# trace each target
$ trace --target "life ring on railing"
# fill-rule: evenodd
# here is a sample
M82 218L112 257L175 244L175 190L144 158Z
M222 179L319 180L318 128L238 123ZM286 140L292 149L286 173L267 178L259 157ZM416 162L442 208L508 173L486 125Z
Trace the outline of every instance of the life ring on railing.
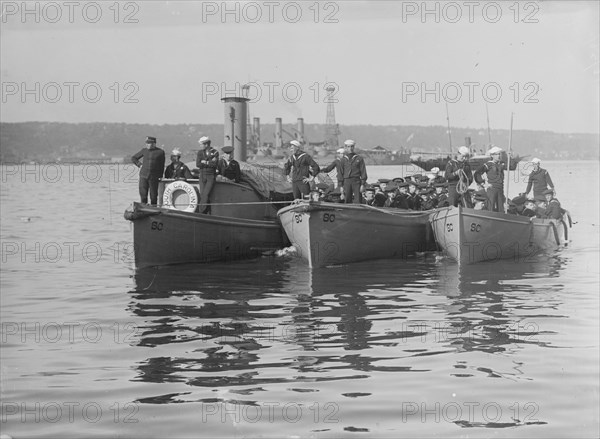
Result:
M195 212L198 205L198 194L195 187L185 181L175 181L166 185L163 196L163 207L170 209L183 211L186 212Z

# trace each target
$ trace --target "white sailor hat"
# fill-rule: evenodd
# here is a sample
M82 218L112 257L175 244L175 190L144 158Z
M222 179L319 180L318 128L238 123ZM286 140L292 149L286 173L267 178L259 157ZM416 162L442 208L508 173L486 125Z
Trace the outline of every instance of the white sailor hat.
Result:
M535 163L540 164L541 162L542 161L538 158L534 158L530 161L535 164Z
M297 147L300 147L301 146L300 142L296 140L292 140L290 143L290 145Z
M355 141L350 139L349 139L344 142L345 147L346 146L355 146Z
M180 150L181 149L175 148L174 148L171 153L171 155L176 156L181 156L182 154Z
M498 154L502 152L502 149L498 147L494 146L488 151L488 155Z
M342 153L342 154L346 151L342 148L338 148L336 152L338 153Z
M204 136L199 139L198 143L203 144L209 142L210 142L210 138L208 136Z
M439 173L440 169L437 167L433 167L435 168L432 168L430 172L434 174L435 174Z
M458 150L459 154L464 155L466 155L465 156L470 154L470 152L469 148L465 146L462 146L458 148Z

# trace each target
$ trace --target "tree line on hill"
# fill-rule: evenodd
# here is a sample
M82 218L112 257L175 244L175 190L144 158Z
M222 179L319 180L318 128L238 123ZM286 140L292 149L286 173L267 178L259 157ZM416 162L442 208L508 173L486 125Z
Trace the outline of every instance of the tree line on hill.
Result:
M71 161L79 159L127 159L143 147L146 136L158 137L158 144L168 152L176 146L184 151L184 160L192 159L199 147L197 140L205 135L213 139L213 146L219 147L223 145L223 124L188 124L166 125L112 123L88 123L23 122L21 123L0 123L0 163ZM354 139L360 149L366 150L381 146L389 150L409 150L413 152L431 152L442 153L453 152L470 139L473 148L478 152L485 152L491 144L507 149L509 140L509 130L493 130L488 134L487 129L463 128L453 128L451 134L452 149L446 127L440 126L412 126L340 125L340 145L348 138ZM547 131L515 130L512 136L512 147L514 152L522 156L538 156L544 160L561 159L599 159L599 134L579 133L566 134ZM326 129L325 124L305 124L304 139L309 142L320 142L324 140ZM261 124L261 143L274 142L275 124ZM283 142L291 141L296 132L294 124L284 124Z

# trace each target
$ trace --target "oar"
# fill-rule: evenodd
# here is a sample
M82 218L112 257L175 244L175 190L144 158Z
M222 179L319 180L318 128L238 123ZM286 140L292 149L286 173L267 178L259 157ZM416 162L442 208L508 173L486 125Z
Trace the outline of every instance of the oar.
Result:
M513 119L513 112L511 112L510 126L509 137L509 141L507 159L508 163L507 164L506 196L505 211L506 212L508 204L509 185L510 181L509 175L510 171L511 154L512 146L512 141Z

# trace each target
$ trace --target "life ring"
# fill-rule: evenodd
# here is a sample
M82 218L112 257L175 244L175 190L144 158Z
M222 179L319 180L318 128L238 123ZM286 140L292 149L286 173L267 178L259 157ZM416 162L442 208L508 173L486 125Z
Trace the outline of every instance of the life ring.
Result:
M198 194L195 187L185 181L175 181L168 184L165 188L163 196L163 207L170 209L183 211L186 212L195 212L198 205Z

